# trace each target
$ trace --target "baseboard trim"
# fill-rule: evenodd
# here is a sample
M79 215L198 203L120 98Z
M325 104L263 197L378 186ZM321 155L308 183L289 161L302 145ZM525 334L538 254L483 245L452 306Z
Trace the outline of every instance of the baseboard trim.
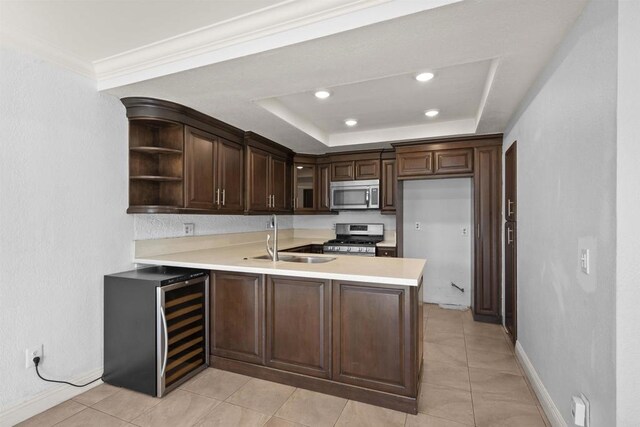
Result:
M560 412L542 382L535 369L520 343L520 341L516 341L515 350L516 355L527 376L532 387L539 400L547 418L553 427L568 427Z
M36 415L61 403L87 391L103 383L100 379L94 383L82 388L73 387L68 385L62 385L48 389L18 404L8 407L0 412L0 427L12 426ZM75 383L84 383L102 375L103 369L97 368L80 377L74 378L71 381Z

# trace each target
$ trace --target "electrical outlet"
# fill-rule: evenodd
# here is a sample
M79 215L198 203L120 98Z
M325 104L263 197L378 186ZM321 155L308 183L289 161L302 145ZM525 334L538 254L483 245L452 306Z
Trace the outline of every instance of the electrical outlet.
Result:
M34 368L34 364L33 359L35 357L40 357L40 365L43 361L43 346L41 343L40 345L29 348L25 350L25 368L27 369Z
M422 227L421 222L415 222L414 229L417 230L422 230Z
M468 228L466 227L462 227L461 232L462 236L468 236L469 232Z
M336 228L336 223L332 223L332 229L335 230Z
M192 223L184 223L184 235L186 236L190 236L194 235L195 225Z

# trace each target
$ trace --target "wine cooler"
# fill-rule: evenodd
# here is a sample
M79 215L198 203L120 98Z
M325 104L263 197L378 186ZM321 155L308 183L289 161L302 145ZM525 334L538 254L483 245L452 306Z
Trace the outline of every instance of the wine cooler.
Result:
M169 267L151 267L104 276L104 381L113 385L160 397L189 379L208 366L209 360L208 341L209 281L207 272L189 269Z

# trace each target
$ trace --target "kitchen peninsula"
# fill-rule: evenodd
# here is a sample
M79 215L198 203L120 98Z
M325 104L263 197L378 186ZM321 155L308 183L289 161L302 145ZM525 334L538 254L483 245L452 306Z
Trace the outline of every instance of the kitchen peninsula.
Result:
M422 310L422 278L425 261L420 259L314 255L335 259L322 263L299 263L253 258L265 255L265 231L230 235L189 237L141 241L136 242L135 263L196 268L210 271L210 321L209 330L210 362L213 367L416 414L422 364L423 315ZM282 230L279 243L280 253L285 254L287 249L321 243L318 238L298 236L293 230Z

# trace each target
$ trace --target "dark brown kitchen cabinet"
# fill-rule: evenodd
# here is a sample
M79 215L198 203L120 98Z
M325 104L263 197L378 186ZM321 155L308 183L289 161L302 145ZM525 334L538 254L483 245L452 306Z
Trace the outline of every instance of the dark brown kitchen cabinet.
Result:
M335 162L331 163L331 181L347 181L355 179L355 174L354 169L355 163L352 161L343 161L339 162Z
M483 320L499 322L501 318L500 311L500 295L501 223L501 146L483 146L474 149L474 216L475 222L474 271L474 291L472 295L472 305L474 316L477 320Z
M294 212L311 212L316 211L318 199L316 192L318 184L315 164L299 163L294 163L293 173L294 171L293 200L293 206Z
M473 148L447 149L438 149L438 145L425 144L420 145L410 145L403 147L397 147L396 152L397 159L398 177L410 179L420 178L437 177L454 174L468 176L473 172ZM438 144L441 147L445 144Z
M210 283L211 289L210 340L211 354L242 361L260 364L264 364L264 314L265 296L263 275L252 274L212 271Z
M395 247L377 247L376 250L376 256L381 257L397 257L397 251Z
M292 152L276 143L252 132L247 132L245 137L246 149L245 175L247 184L246 189L246 208L248 213L287 212L292 211L292 174L291 170L292 160Z
M381 204L381 213L395 213L396 211L397 176L396 161L395 159L382 159L381 178L381 187L382 191Z
M322 212L329 212L331 207L330 202L330 164L319 164L317 167L318 190L317 192L318 194L317 211Z
M420 350L416 346L422 346L422 340L416 341L420 332L422 309L415 309L420 292L417 287L406 287L333 281L333 380L391 393L409 396L415 396L417 392L417 382L421 364Z
M380 179L380 161L377 159L370 160L355 160L355 180L365 180Z
M397 152L397 171L398 177L420 177L433 174L433 153L430 151L422 151Z
M267 281L266 327L266 365L276 368L322 378L331 378L331 284L330 280L268 276Z
M472 162L473 156L473 149L469 148L470 149L459 149L435 151L435 174L445 174L468 173L473 172L473 166Z
M380 150L371 151L356 153L352 152L338 155L331 156L331 181L367 180L380 179Z
M185 207L190 208L241 212L243 207L243 175L242 171L243 163L243 150L242 145L236 144L197 129L186 127L185 147L186 169L187 173L186 182L186 198Z

